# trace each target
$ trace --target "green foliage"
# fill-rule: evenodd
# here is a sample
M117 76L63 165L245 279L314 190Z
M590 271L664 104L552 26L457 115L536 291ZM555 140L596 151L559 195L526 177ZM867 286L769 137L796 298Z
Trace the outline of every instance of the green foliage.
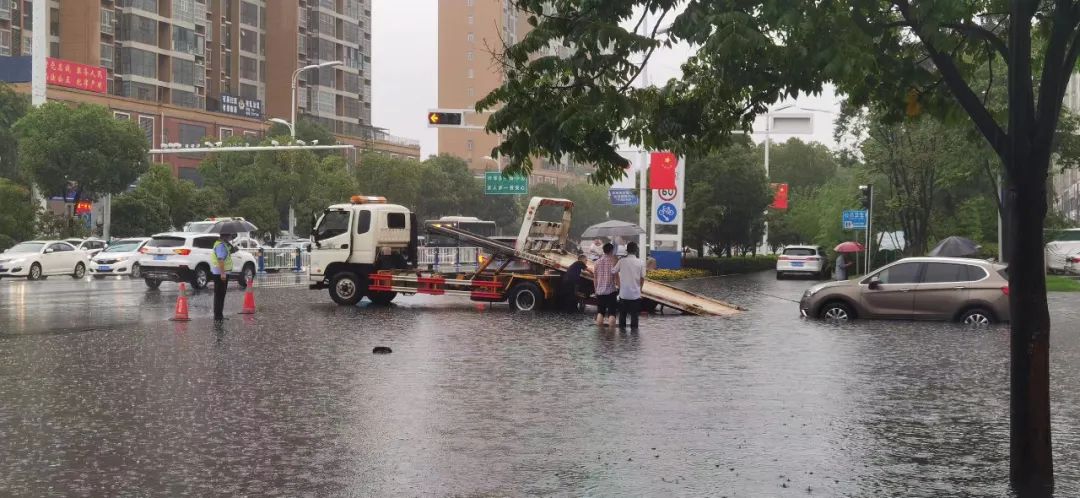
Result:
M686 216L684 227L687 234L687 242L698 247L705 244L724 251L738 250L749 251L761 239L765 210L772 200L772 192L767 183L757 148L744 141L727 149L720 153L702 158L694 158L687 161L685 208Z
M827 182L837 173L838 163L833 153L824 145L816 142L806 143L796 138L790 138L787 142L771 145L770 149L769 174L770 183L787 183L789 187L789 193L798 192L817 187Z
M38 186L44 195L63 195L71 182L77 184L80 198L93 199L103 195L122 192L148 168L148 148L144 134L133 122L114 119L106 107L86 104L72 108L63 103L49 102L31 111L16 123L15 130L19 140L19 158L26 173Z
M184 223L196 219L200 219L208 214L200 211L195 201L198 192L194 184L188 181L175 178L170 167L166 165L158 164L150 167L147 173L140 177L135 188L128 192L114 197L111 233L120 236L134 236L147 235L167 231L172 228L179 229Z
M698 269L703 270L714 276L749 273L774 269L777 261L776 256L740 256L738 257L687 257L682 260L684 268Z
M0 83L0 178L18 180L24 175L19 171L17 158L18 146L17 139L13 130L14 124L29 111L30 105L29 97L24 94L17 93L4 83Z
M843 171L827 184L807 191L793 192L790 201L790 209L785 212L770 212L769 242L774 247L792 244L814 244L830 249L841 242L855 238L855 232L843 230L841 224L842 212L846 209L858 209L857 190L857 183L850 171Z
M77 238L83 238L90 235L90 230L86 228L81 218L59 215L50 211L43 211L37 217L35 230L37 234L37 238L50 239Z
M0 250L10 247L11 243L22 241L32 238L35 232L34 219L35 210L30 198L29 190L7 179L0 178Z
M337 144L337 140L333 133L313 120L303 117L299 117L296 132L296 138L310 144L317 139L319 145L333 145ZM288 127L279 123L274 123L268 131L267 136L277 138L283 142L290 137ZM318 151L322 154L332 154L332 151Z
M114 197L112 201L112 222L109 234L119 237L150 236L157 233L168 231L171 226L164 204L144 195L125 194Z
M1053 275L1048 275L1046 278L1046 286L1048 292L1080 292L1080 280L1068 277Z
M297 218L296 225L296 235L305 236L310 233L312 226L311 213L320 213L329 205L348 201L349 197L358 193L355 177L349 174L346 168L345 161L341 156L328 156L323 158L315 168L313 175L313 185L307 197L299 201L295 209Z

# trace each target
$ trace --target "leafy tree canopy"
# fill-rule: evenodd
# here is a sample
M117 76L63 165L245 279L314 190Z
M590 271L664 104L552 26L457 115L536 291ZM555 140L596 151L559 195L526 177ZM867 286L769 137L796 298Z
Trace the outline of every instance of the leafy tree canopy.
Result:
M0 250L6 249L15 243L32 238L35 230L34 221L34 207L30 200L30 193L28 189L7 179L0 178Z
M18 167L17 157L18 145L16 136L13 130L15 123L27 113L30 107L29 97L24 94L17 93L6 84L0 83L0 178L17 179L23 177Z
M31 111L16 123L15 130L19 140L19 159L27 174L45 194L63 195L70 184L77 185L80 198L95 198L102 195L122 192L148 168L148 146L144 134L133 122L114 119L105 107L89 104L72 107L60 102L49 102Z

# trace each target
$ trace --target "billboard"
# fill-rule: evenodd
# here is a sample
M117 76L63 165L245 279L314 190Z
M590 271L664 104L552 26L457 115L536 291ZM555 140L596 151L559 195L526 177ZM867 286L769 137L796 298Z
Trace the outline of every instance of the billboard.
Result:
M220 98L220 103L219 110L224 113L250 118L262 119L262 101L255 99L246 99L227 94L222 94Z
M46 80L48 84L88 91L99 93L107 93L108 88L107 83L108 79L106 69L102 67L87 65L50 57L47 61L46 70Z

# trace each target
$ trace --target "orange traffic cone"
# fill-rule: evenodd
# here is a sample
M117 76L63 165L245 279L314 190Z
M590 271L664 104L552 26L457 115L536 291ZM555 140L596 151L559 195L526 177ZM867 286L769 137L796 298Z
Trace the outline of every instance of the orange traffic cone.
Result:
M253 290L253 279L249 278L247 282L247 288L245 293L242 311L238 314L249 315L255 313L255 302Z
M188 302L186 294L186 287L184 282L180 282L179 287L180 293L176 301L174 316L171 320L176 321L189 321L190 319L188 309Z

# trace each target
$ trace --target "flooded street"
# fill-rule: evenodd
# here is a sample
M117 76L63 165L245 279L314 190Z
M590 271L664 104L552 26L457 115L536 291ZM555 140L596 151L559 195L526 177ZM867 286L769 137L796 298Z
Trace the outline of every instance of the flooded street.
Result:
M1008 496L1008 328L973 330L950 324L860 321L842 326L800 319L795 302L810 281L776 281L769 272L747 276L688 281L683 286L748 308L731 319L673 316L646 317L638 333L596 329L589 317L577 314L519 313L453 298L399 297L395 306L342 308L332 304L326 292L295 288L257 288L258 314L245 318L235 315L218 328L210 319L211 294L205 291L191 297L192 322L170 322L176 286L148 292L140 281L0 281L0 491L11 496L219 495L322 496L514 496L521 495L618 496ZM1058 496L1080 496L1080 294L1052 294L1052 399ZM226 306L239 312L242 293L232 288ZM391 355L372 355L374 346L391 346Z

